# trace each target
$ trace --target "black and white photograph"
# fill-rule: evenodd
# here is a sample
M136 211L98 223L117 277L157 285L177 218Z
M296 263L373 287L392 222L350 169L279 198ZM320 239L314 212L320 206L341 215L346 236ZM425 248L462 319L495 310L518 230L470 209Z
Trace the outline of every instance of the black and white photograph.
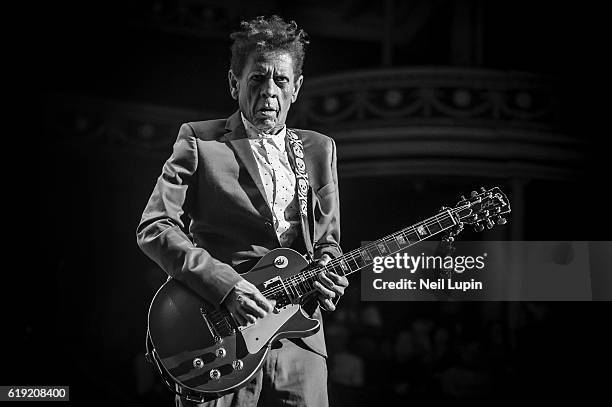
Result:
M610 236L609 169L606 75L606 13L586 2L450 0L284 0L126 0L128 1L27 3L8 39L19 55L6 63L21 72L6 77L9 86L19 88L15 104L25 109L26 120L12 118L5 151L6 259L4 286L5 355L0 384L0 403L88 406L312 407L560 403L607 403L611 367L612 240Z

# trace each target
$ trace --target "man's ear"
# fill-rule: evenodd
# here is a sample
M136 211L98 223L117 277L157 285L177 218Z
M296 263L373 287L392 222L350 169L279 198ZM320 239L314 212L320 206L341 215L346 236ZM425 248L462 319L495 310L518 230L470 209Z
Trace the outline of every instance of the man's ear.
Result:
M293 103L297 100L298 94L303 82L304 77L302 76L304 75L300 75L295 82L294 87L294 91L292 95L292 103Z
M238 100L239 90L239 82L238 78L234 75L233 71L230 69L228 72L228 79L230 91L230 93L233 99Z

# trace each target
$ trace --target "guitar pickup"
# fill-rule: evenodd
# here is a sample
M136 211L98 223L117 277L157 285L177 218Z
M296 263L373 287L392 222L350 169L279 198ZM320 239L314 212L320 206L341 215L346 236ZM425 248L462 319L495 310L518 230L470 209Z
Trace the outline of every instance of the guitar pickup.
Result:
M282 308L292 303L292 298L291 294L287 291L286 287L282 280L280 276L276 276L262 283L263 287L263 290L269 290L270 294L265 296L269 299L273 299L277 301L275 306L277 309Z

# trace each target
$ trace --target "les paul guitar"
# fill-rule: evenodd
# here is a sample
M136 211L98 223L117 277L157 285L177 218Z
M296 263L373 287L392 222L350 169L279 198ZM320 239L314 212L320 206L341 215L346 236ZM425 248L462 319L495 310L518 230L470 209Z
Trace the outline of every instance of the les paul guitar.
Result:
M226 394L247 383L260 368L274 340L291 337L305 337L317 333L320 323L306 315L300 306L315 290L313 283L321 271L332 271L344 277L372 264L374 257L389 255L462 224L474 225L477 232L506 222L502 215L510 212L510 205L506 196L499 188L482 189L480 193L473 191L469 199L463 198L452 208L444 208L436 215L332 260L325 266L310 265L296 250L278 247L267 254L243 277L254 285L268 298L276 301L275 311L253 324L240 327L228 310L216 307L176 280L170 278L156 293L150 307L148 318L147 355L156 365L160 374L171 390L191 400L199 402Z

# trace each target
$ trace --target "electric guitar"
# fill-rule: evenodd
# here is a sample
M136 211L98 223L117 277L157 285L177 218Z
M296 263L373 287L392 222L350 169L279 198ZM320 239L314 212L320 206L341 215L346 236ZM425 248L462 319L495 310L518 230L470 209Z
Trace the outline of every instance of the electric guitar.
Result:
M266 298L276 300L275 310L265 317L248 326L239 326L229 311L222 307L216 307L176 280L171 278L157 291L150 306L148 318L147 355L156 365L160 374L172 391L190 400L201 402L226 394L246 384L261 367L273 341L284 338L306 337L318 332L320 322L306 315L300 306L316 291L313 284L320 272L331 271L342 276L347 276L373 263L373 257L392 254L452 228L456 230L464 224L473 225L477 231L507 222L503 215L510 212L510 205L506 196L497 186L488 190L481 188L481 192L474 191L468 199L464 197L452 208L444 208L436 215L332 260L325 266L310 264L296 251L286 248L277 248L262 257L253 268L242 276L257 287Z

